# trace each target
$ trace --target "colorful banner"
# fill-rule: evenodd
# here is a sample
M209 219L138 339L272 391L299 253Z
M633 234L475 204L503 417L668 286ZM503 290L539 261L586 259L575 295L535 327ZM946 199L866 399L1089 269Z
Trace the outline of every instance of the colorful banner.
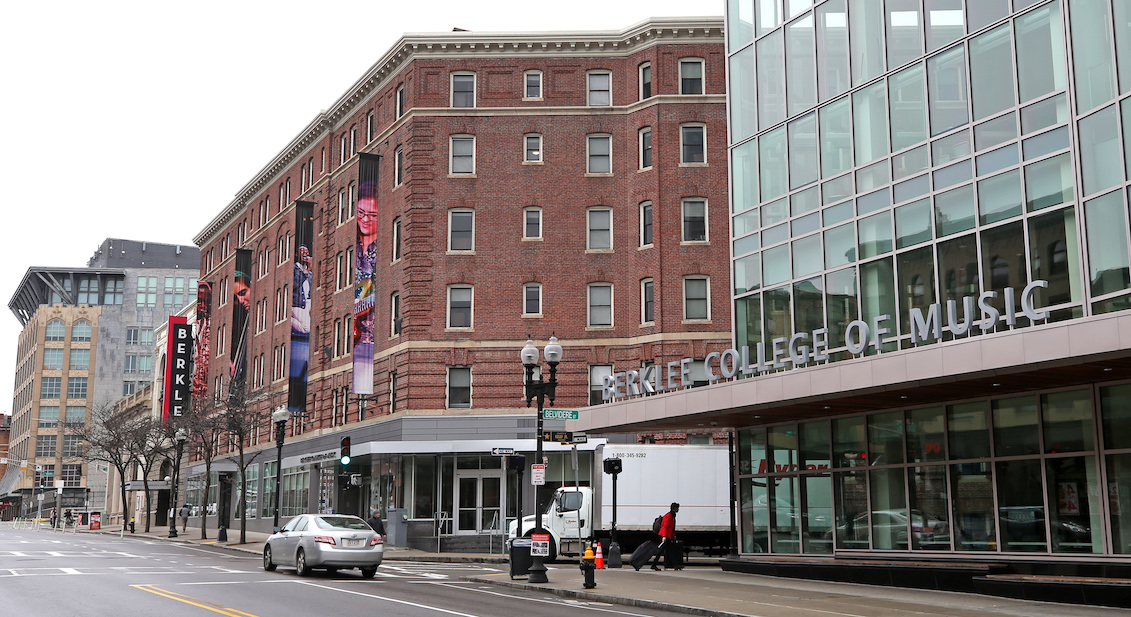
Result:
M242 395L246 375L247 353L251 291L250 286L251 282L252 254L251 249L236 249L233 293L232 334L230 352L230 377L229 396Z
M373 394L373 383L375 283L375 268L379 252L378 239L378 171L380 158L374 154L359 153L359 180L358 201L356 213L357 228L355 298L353 338L353 394Z
M190 394L190 363L192 351L192 339L191 328L187 323L187 318L182 316L170 316L168 320L165 362L165 377L163 401L163 421L167 425L171 417L182 417L188 405Z
M312 273L312 254L314 227L313 218L314 202L296 201L295 213L296 217L293 274L293 283L291 311L291 339L288 381L289 388L288 401L288 409L295 414L305 412L306 403L311 323L311 292L313 288Z
M208 389L208 375L211 343L210 336L211 330L210 326L212 297L212 284L202 280L198 282L198 294L195 324L196 334L196 343L192 389L193 395L199 397L206 397Z

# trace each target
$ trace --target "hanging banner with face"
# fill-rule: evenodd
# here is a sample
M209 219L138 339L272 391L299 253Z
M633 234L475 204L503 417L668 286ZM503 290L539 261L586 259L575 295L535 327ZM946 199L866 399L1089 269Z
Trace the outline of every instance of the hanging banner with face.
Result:
M235 273L233 279L233 301L232 334L230 352L230 383L229 396L241 395L244 387L246 374L249 317L251 292L250 287L250 274L252 266L252 251L248 249L236 249L235 262Z
M210 325L212 297L212 284L203 280L198 282L198 293L195 326L196 330L195 339L196 346L195 351L192 390L194 396L207 397L209 360L211 356L210 335L211 330Z
M375 283L375 268L378 252L378 178L379 156L359 152L359 180L358 201L356 215L357 227L355 298L352 353L353 357L353 380L352 389L355 394L373 394L374 327Z
M288 381L289 388L288 401L288 409L293 413L305 412L308 376L312 302L311 293L313 287L312 274L313 216L314 202L296 201L295 214L295 236L293 274L291 305L291 336Z

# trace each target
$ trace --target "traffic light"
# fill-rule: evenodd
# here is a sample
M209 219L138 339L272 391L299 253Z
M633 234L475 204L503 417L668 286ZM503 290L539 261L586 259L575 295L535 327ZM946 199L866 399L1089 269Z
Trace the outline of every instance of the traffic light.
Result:
M351 441L350 437L346 436L341 439L340 446L340 461L341 465L349 465L351 461L351 456L350 445Z
M619 458L608 458L603 460L604 466L604 472L608 474L618 474L622 472L622 460Z

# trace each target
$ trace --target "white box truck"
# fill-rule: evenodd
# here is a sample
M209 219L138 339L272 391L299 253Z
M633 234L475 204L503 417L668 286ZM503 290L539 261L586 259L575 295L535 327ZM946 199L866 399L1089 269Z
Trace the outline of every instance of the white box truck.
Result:
M565 486L557 489L543 516L543 526L551 536L551 560L558 555L579 555L587 542L597 540L607 547L611 535L613 520L613 476L602 472L604 458L619 458L622 462L622 470L617 479L616 539L626 557L640 542L656 537L652 530L654 519L668 512L672 502L680 503L676 530L686 549L711 554L726 554L730 544L730 469L727 446L701 445L604 444L595 451L593 486ZM516 521L511 521L508 538L528 535L536 524L535 514L523 517L521 535Z

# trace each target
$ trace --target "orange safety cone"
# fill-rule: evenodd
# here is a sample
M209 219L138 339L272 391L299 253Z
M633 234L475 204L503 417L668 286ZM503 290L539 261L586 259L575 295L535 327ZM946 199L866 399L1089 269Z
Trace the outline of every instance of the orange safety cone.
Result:
M597 548L595 562L597 569L605 569L605 566L601 547L600 543L597 543Z

